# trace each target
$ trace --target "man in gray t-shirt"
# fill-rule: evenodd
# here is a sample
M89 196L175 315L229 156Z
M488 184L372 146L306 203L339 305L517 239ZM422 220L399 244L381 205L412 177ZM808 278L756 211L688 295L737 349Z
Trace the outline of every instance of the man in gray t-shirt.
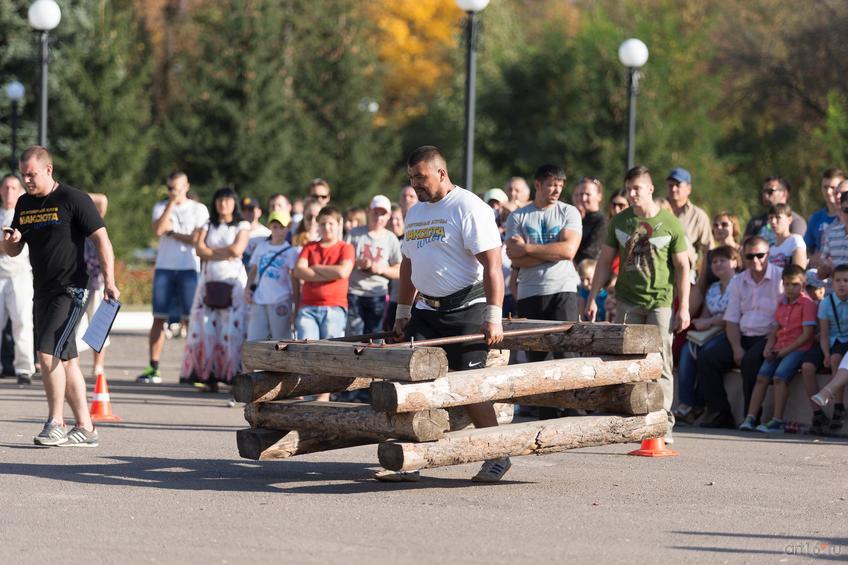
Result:
M582 221L578 210L574 206L558 201L565 183L565 172L555 165L543 165L537 169L534 183L535 195L532 203L512 213L507 220L506 231L506 248L508 257L512 260L513 272L518 281L517 310L519 316L535 319L563 321L578 321L577 288L579 279L572 261L580 244L582 233ZM533 361L544 360L545 352L528 352L528 360Z
M368 213L368 225L351 230L348 240L355 248L355 267L350 276L348 296L348 325L346 335L356 335L380 331L385 310L389 279L397 279L402 258L399 240L386 226L390 214L391 204L387 197L380 195L373 197Z

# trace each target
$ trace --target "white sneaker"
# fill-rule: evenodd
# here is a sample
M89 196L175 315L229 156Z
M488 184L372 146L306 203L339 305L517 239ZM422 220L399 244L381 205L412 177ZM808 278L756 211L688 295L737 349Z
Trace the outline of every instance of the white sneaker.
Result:
M471 480L475 482L485 482L489 483L498 482L506 473L511 467L511 462L509 458L500 458L498 459L489 460L484 462L480 470Z

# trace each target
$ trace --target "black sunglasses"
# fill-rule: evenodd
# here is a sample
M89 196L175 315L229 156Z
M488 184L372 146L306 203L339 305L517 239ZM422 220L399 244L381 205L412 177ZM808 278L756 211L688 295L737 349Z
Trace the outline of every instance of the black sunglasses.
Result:
M750 261L756 258L757 259L762 259L766 257L767 253L749 253L745 255L745 258Z
M781 192L785 189L779 188L766 188L768 189L763 189L762 192L765 195L769 195L769 196L776 192Z

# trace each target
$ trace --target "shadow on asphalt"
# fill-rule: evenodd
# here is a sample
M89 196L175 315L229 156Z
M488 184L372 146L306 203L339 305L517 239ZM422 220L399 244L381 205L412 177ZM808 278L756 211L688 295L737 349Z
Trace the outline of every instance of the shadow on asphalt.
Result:
M127 486L171 490L190 491L212 490L216 491L343 495L404 490L481 487L467 479L436 478L424 476L418 483L381 483L372 478L376 466L359 463L312 462L291 460L274 462L192 459L176 459L141 457L106 457L101 459L118 462L79 464L5 463L0 466L0 475L16 475L107 486ZM521 481L502 481L491 486L525 484ZM49 449L34 446L2 445L6 447L33 449Z
M775 549L756 549L748 547L717 547L713 545L681 545L669 546L673 549L730 554L746 554L769 555L789 557L797 557L827 561L846 561L848 557L848 538L835 538L814 536L746 533L733 532L693 531L672 531L671 534L708 537L728 538L728 543L732 540L775 540Z

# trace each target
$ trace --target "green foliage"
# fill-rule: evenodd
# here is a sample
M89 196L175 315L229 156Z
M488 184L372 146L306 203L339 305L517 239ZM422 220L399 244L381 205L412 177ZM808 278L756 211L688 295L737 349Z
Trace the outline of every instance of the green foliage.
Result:
M150 127L150 68L144 31L136 17L131 0L84 0L64 7L61 26L57 30L56 46L52 49L51 75L54 79L48 135L57 178L86 191L105 193L109 199L109 213L106 219L112 241L118 255L123 257L144 241L138 236L149 231L149 212L140 213L139 204L145 199L145 192L139 189L152 146L153 132Z

